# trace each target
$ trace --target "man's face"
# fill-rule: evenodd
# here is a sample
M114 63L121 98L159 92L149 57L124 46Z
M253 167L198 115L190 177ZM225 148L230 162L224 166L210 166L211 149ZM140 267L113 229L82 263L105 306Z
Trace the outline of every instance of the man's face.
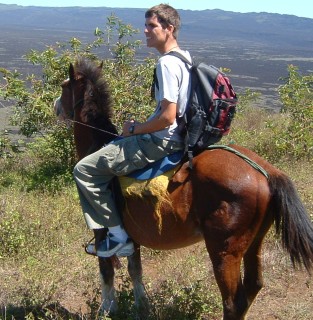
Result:
M159 23L157 18L155 15L149 18L146 18L145 24L145 28L144 32L146 37L146 43L148 47L152 47L157 49L161 54L163 50L170 33L168 29L163 29L162 25Z

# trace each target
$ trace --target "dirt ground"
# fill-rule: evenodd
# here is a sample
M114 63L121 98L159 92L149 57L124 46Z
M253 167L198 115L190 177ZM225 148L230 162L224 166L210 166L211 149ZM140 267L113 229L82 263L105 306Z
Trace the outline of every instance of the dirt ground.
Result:
M247 316L246 320L292 320L313 320L313 276L311 276L304 270L294 270L287 255L282 250L280 244L265 243L262 254L264 265L263 272L264 282L264 286L251 307ZM164 270L167 270L167 266L170 262L163 259L157 263L144 263L144 271L146 276L151 279L158 279L160 274L164 276ZM203 253L205 250L204 244L198 244L195 249L191 247L178 250L173 254L175 258L168 256L168 259L179 261L183 264L185 259L201 251ZM204 253L201 262L202 268L206 268L209 274L209 281L214 281L212 268L209 260ZM155 280L155 285L159 280ZM173 275L168 276L175 276L173 270Z
M272 320L276 319L283 320L313 320L313 276L311 276L304 270L294 270L287 255L282 250L279 244L265 243L262 254L264 265L263 272L264 282L264 286L257 297L254 303L251 307L247 316L246 320ZM175 253L179 256L184 257L194 254L193 247L180 250L181 252ZM204 262L208 267L208 272L212 275L213 273L210 262ZM163 262L158 267L160 274L164 268ZM204 243L198 246L197 252L203 246L202 253L204 250ZM152 271L146 268L145 272L149 274ZM214 281L213 276L211 276L209 281ZM155 263L153 269L156 273Z
M305 270L294 270L288 258L283 252L280 246L266 243L264 247L263 254L264 267L263 271L264 281L264 286L249 311L246 320L313 320L313 277L308 275ZM206 277L202 280L212 282L215 287L216 292L218 292L214 279L210 261L205 252L204 244L201 243L194 246L162 254L162 258L158 257L146 257L144 252L143 265L145 283L149 283L149 288L156 288L160 283L166 279L177 279L177 281L189 274L191 282L195 276L199 278ZM64 308L73 312L77 312L88 313L88 306L85 305L78 293L70 295L66 295L60 302ZM221 319L221 316L211 318L203 318L203 320L209 320ZM126 260L122 260L124 272L126 272ZM193 256L195 258L191 264L190 262ZM184 271L180 268L185 265Z
M292 320L313 320L313 276L309 276L305 270L294 270L286 254L284 254L280 245L272 242L266 241L262 254L264 266L263 270L264 282L264 287L258 295L247 316L247 320ZM159 283L165 279L171 279L185 276L181 270L183 269L193 282L193 277L198 273L206 281L210 281L214 282L212 268L203 243L197 245L157 256L148 256L143 254L143 264L145 281L152 288L157 287ZM61 307L73 313L81 312L82 314L88 313L89 307L86 303L86 291L90 290L90 295L94 294L94 284L95 282L97 287L97 261L92 258L87 257L88 264L93 264L94 271L94 283L88 288L82 288L79 290L69 287L63 288L63 292L60 296L59 302ZM1 113L0 122L0 128L3 128L7 122L8 113L6 108L0 108ZM10 278L16 272L12 270L12 274L7 274L7 270L0 270L0 284L5 277ZM5 297L5 292L0 287L0 303ZM123 269L126 270L126 262L122 261L124 265ZM194 261L190 263L191 257L195 257ZM81 261L82 265L86 261ZM187 268L191 268L189 273Z

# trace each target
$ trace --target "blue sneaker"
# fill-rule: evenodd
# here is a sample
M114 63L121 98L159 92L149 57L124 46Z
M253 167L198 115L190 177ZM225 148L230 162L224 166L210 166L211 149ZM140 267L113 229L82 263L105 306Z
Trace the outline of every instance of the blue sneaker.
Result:
M121 243L118 239L111 234L107 234L109 235L105 239L101 241L97 249L96 254L97 256L102 257L110 257L116 254L119 257L124 257L132 255L134 252L134 244L129 237L125 243Z

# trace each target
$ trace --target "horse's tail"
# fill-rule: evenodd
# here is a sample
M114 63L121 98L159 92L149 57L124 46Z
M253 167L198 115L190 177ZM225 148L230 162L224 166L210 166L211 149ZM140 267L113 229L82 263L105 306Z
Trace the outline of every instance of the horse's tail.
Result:
M275 225L277 234L281 233L283 247L289 252L293 266L303 264L309 273L312 269L313 265L313 225L303 204L296 190L292 181L283 173L270 175L269 180L269 184L272 197L272 201L274 212Z

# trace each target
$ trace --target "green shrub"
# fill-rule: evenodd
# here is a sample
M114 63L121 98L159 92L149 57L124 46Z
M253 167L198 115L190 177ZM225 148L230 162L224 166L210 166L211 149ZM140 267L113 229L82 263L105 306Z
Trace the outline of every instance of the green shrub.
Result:
M106 32L101 31L98 27L95 31L95 41L84 46L79 39L73 38L66 43L57 43L41 52L32 50L25 56L30 63L41 67L42 72L40 76L32 74L23 79L21 74L16 71L12 72L3 68L0 69L6 84L0 90L0 95L14 105L14 114L12 118L12 124L18 126L22 134L29 137L39 133L44 134L57 122L52 107L54 99L60 94L61 89L60 85L68 76L69 64L74 62L79 55L95 61L103 60L103 72L111 89L115 107L115 119L117 124L121 123L129 116L134 114L139 115L143 118L148 115L151 101L149 94L154 62L153 58L148 58L142 63L138 63L135 59L136 49L140 47L141 41L131 39L139 31L127 25L114 16L109 16L106 26ZM112 56L102 59L101 54ZM110 42L116 40L115 45Z
M0 258L13 256L17 254L20 250L24 248L26 244L26 235L24 231L23 233L21 222L22 217L20 213L14 210L7 212L1 214L0 223L0 235L1 233L0 242Z
M289 76L284 80L285 84L281 85L278 89L283 107L280 113L275 113L262 109L253 107L254 103L259 97L259 95L248 90L239 96L238 112L233 122L231 134L223 141L232 142L248 147L267 159L272 162L277 162L281 160L300 159L304 158L310 161L313 159L313 94L312 90L313 86L313 75L300 75L295 66L288 66Z
M281 134L278 138L279 143L283 146L286 152L298 159L304 157L310 159L313 157L313 74L306 75L302 75L298 72L298 68L292 65L289 65L288 70L288 77L284 79L285 83L278 88L278 89L283 106L282 112L288 116L289 118L287 130Z

